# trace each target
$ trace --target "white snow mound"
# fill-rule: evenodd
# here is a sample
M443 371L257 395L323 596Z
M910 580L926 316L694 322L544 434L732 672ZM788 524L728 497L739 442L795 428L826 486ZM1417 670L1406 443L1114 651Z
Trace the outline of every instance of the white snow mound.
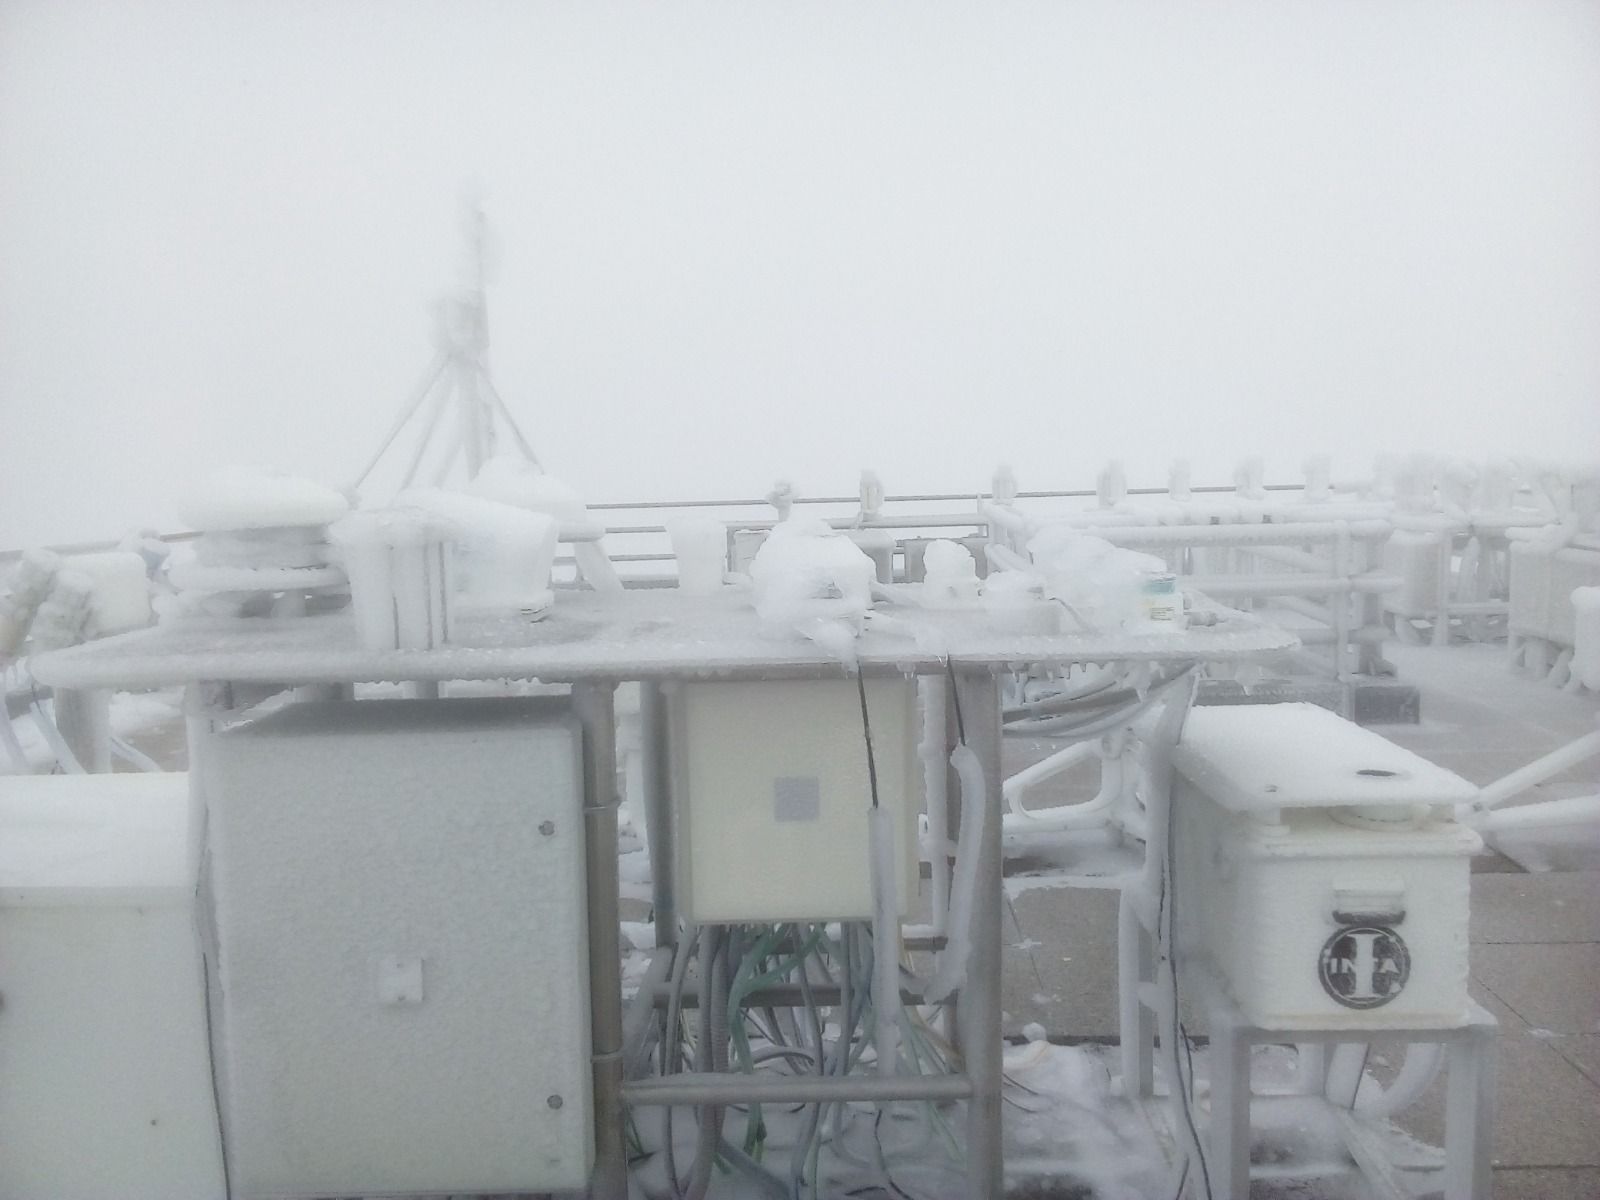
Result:
M326 525L348 513L351 504L342 493L309 479L254 466L228 466L212 471L199 480L179 504L179 516L193 528L202 532Z

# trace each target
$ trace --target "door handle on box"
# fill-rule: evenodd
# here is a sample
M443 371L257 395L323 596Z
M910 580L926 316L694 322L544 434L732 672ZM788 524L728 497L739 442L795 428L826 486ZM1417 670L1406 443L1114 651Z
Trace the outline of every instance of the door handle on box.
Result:
M1342 926L1359 925L1376 925L1391 926L1401 924L1405 917L1405 909L1400 906L1391 909L1373 910L1364 910L1334 909L1331 915L1335 923Z

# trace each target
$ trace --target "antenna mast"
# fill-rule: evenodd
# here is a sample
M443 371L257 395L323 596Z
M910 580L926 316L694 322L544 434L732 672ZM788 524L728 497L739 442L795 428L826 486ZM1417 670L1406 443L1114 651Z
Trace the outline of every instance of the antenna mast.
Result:
M539 466L538 458L491 381L487 366L488 335L487 296L488 224L481 205L473 204L466 214L466 258L464 287L440 304L437 330L438 352L391 429L354 484L358 490L406 427L421 413L422 432L401 483L401 490L414 485L426 461L431 460L431 476L422 480L440 486L451 473L458 458L464 460L465 474L470 480L499 450L499 434L502 423L523 457ZM446 411L455 408L454 422L445 421Z

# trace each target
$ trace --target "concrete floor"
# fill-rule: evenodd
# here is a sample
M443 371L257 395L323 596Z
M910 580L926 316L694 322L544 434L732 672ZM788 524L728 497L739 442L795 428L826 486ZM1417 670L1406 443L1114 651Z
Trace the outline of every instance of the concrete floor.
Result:
M1566 831L1501 846L1473 862L1471 942L1472 993L1501 1023L1498 1106L1493 1153L1496 1193L1502 1200L1600 1198L1600 846L1593 832ZM1392 651L1401 679L1420 686L1423 718L1419 724L1375 727L1378 732L1477 783L1487 783L1594 729L1600 706L1593 697L1570 696L1508 671L1502 647L1405 648ZM1009 867L1003 995L1008 1034L1037 1021L1057 1040L1116 1038L1115 889L1090 887L1052 888L1028 876L1025 860ZM1438 1086L1397 1124L1435 1146L1442 1139L1442 1086ZM1600 764L1592 760L1536 789L1527 800L1594 793ZM1049 747L1021 742L1007 745L1017 766L1041 756ZM1379 1076L1391 1062L1380 1047L1372 1063ZM1082 779L1065 781L1062 793L1087 786Z

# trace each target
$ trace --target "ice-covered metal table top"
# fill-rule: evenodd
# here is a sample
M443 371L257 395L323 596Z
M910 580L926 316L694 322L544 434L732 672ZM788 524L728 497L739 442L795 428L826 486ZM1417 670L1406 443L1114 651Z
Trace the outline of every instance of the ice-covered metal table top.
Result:
M51 686L82 688L161 686L209 681L299 684L513 678L565 682L585 679L750 678L844 670L838 659L799 634L764 631L745 591L730 587L715 596L691 596L668 589L643 589L616 595L564 591L548 615L535 622L511 616L463 620L449 646L428 650L372 650L361 645L349 612L289 619L186 619L39 656L33 663L34 677ZM856 643L865 670L928 673L952 666L999 669L1033 663L1238 661L1297 646L1294 635L1227 608L1217 624L1169 634L1110 632L1038 634L1005 631L974 611L896 609L897 624L913 626L921 635L868 629Z

